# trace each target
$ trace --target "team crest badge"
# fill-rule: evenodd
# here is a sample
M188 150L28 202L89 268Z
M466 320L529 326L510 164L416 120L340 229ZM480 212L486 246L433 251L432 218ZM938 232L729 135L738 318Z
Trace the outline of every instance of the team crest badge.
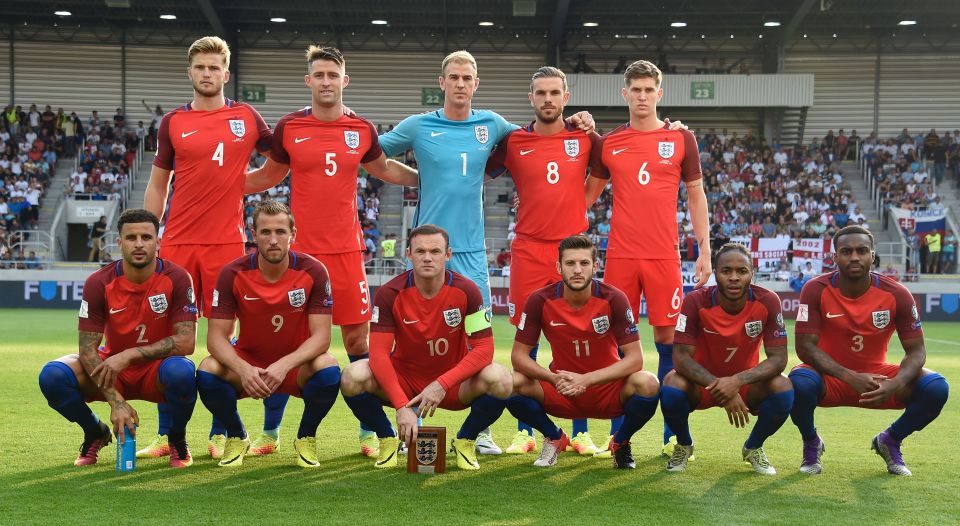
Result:
M489 139L489 131L487 125L476 125L475 128L475 134L477 141L481 144L486 144Z
M514 317L516 308L515 304L512 302L508 302L508 313L510 317Z
M604 315L599 317L592 319L593 328L597 334L605 334L609 330L610 326L609 320L608 316Z
M631 308L628 307L625 312L625 316L629 324L635 324L635 321L633 313Z
M295 308L300 308L305 304L306 300L306 296L305 289L301 288L289 291L288 292L288 297L290 305Z
M352 149L358 148L360 144L360 135L358 131L344 131L344 139L347 146Z
M187 295L188 303L195 303L196 301L194 290L191 286L187 290Z
M776 321L779 328L784 328L784 321L783 317L782 312L777 314Z
M874 326L878 329L883 329L889 324L890 320L890 310L883 310L881 311L876 311L872 312L872 321Z
M233 134L238 137L243 137L245 134L245 122L241 119L230 119L229 122L230 128Z
M745 323L744 327L747 335L751 338L756 338L762 333L763 327L762 321L751 321L746 323Z
M161 294L147 297L152 311L158 314L162 314L167 311L168 305L167 299L165 294L161 293Z
M424 438L418 438L416 441L416 456L418 461L422 464L431 464L436 460L438 448L438 440L436 437Z
M451 327L455 327L459 325L462 321L462 317L461 312L459 308L452 309L443 311L444 319L447 325Z
M673 157L675 149L675 142L658 142L658 153L662 158L667 159Z
M570 157L576 157L580 151L579 140L573 139L564 140L565 153Z

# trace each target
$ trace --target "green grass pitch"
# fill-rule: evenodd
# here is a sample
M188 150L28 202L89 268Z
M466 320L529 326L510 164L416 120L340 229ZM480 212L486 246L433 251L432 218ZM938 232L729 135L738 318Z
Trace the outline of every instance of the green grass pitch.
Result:
M459 472L449 457L450 471L442 476L410 475L402 469L381 472L357 452L357 423L341 399L318 429L323 468L309 471L295 467L291 446L303 404L292 398L282 428L282 449L272 456L248 459L240 470L219 469L206 454L206 436L211 417L199 401L187 435L196 459L193 467L178 471L168 469L165 459L139 461L136 472L118 475L113 468L113 446L105 449L99 465L83 468L71 466L81 439L80 431L47 406L37 386L37 374L45 362L76 350L76 314L72 311L4 310L0 312L0 400L4 400L0 429L0 524L96 523L101 524L374 524L378 523L481 524L794 524L805 522L828 524L960 524L960 455L955 444L960 428L960 411L956 391L939 419L905 443L904 455L915 476L903 479L887 475L882 461L869 450L869 440L895 418L898 412L846 409L818 410L818 427L827 444L824 473L816 478L799 474L800 444L798 433L790 421L765 444L770 460L780 473L774 477L757 476L740 459L740 448L748 432L730 427L721 408L692 414L691 421L698 457L683 474L665 474L660 449L661 421L659 415L633 438L636 471L613 471L609 462L563 454L554 469L533 468L534 455L482 457L480 472ZM960 324L926 323L928 366L944 374L956 389L960 384ZM504 316L495 318L496 360L508 365L513 332ZM149 403L133 402L140 415L142 442L156 431L156 411ZM247 427L255 432L262 422L262 407L258 401L246 400L239 405ZM506 414L494 427L495 438L504 448L515 431L515 421ZM453 434L464 415L444 412L427 423L443 425ZM647 369L655 368L651 329L643 324L641 334L646 349ZM592 433L599 443L607 435L607 421L590 421ZM336 330L332 351L344 365L345 355ZM205 356L203 321L195 361ZM93 407L101 419L108 420L108 407L100 402ZM902 352L895 338L890 360L899 362ZM549 350L542 350L540 363L549 362Z

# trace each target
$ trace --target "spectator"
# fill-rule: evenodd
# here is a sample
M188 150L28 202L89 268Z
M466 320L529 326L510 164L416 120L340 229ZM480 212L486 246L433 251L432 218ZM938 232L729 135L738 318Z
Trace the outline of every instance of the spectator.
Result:
M511 262L511 253L507 248L502 248L496 258L496 263L499 268L503 268L509 266Z
M104 259L105 255L104 251L105 245L104 237L108 230L106 216L101 216L99 220L91 226L90 235L90 245L91 249L88 258L88 262L101 261Z
M394 258L396 257L396 241L395 234L391 233L386 235L384 239L381 242L381 257L385 259Z
M923 236L928 250L928 254L926 267L928 273L935 274L940 272L940 267L939 269L942 237L938 230L934 230Z
M956 272L954 265L957 260L957 255L958 239L952 230L948 228L946 231L946 235L943 240L943 244L941 254L941 269L943 273L952 273Z
M28 257L24 261L24 265L26 269L42 269L39 259L34 251L30 251Z

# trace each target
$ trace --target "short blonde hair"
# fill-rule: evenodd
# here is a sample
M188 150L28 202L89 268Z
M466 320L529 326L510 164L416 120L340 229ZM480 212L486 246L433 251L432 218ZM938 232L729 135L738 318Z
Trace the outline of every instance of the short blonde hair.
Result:
M658 89L662 81L662 71L654 64L645 60L637 60L628 66L624 73L624 78L625 84L628 88L633 80L641 78L653 78Z
M196 54L221 54L225 68L229 68L230 62L230 50L226 41L219 37L215 36L205 36L193 42L188 51L188 64L192 64L192 60Z
M476 73L478 70L476 61L472 54L464 50L459 50L447 55L443 61L441 67L441 75L445 75L448 64L452 63L463 64L467 64L471 65Z
M293 214L290 209L285 204L275 201L267 200L269 201L264 201L257 205L253 213L253 222L255 230L260 215L274 216L282 214L287 214L289 222L289 226L292 230L295 226Z

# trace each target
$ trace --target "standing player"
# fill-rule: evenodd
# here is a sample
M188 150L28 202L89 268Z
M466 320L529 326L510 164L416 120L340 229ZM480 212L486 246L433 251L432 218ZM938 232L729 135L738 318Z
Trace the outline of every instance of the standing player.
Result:
M625 85L621 93L629 108L630 121L603 137L601 145L593 150L593 155L599 157L608 174L597 170L592 176L611 178L613 186L613 211L604 280L625 293L635 314L639 313L641 295L646 299L648 321L653 328L655 345L659 356L658 377L661 381L672 368L672 351L676 319L680 312L683 290L676 217L678 194L681 181L686 186L693 227L699 250L696 266L697 288L705 284L711 273L711 251L709 241L707 202L702 185L702 177L696 138L687 129L671 130L657 116L657 103L663 96L661 71L653 64L640 59L630 65L624 73ZM664 425L664 454L672 454L671 431ZM588 202L592 202L598 195L587 195Z
M291 251L290 246L297 233L291 213L285 205L270 200L259 204L253 215L257 252L234 260L221 271L212 300L207 343L211 355L201 362L197 374L197 387L203 404L226 425L227 438L220 466L233 467L241 465L250 443L237 410L237 398L244 397L265 398L277 392L300 397L304 400L304 410L294 447L298 466L310 468L319 467L315 436L318 426L335 402L340 378L340 370L336 361L327 351L330 343L332 300L327 272L322 263L305 254ZM239 319L240 335L235 344L230 343L235 321Z
M490 294L484 240L484 222L482 199L485 165L493 149L508 133L517 128L495 112L472 109L472 98L479 85L477 62L467 51L455 51L442 61L439 84L444 94L444 104L442 109L406 118L392 131L380 136L380 144L385 154L392 157L412 148L418 164L420 195L414 225L435 224L449 232L453 254L448 267L473 281L480 289L485 307L490 308ZM478 451L483 454L499 454L503 451L494 443L488 429L477 438ZM570 122L589 130L593 128L593 121L589 114L581 113L569 118Z
M596 246L586 236L571 236L560 242L557 266L562 280L534 292L525 303L512 351L515 395L507 402L511 413L522 421L529 423L544 434L544 446L534 465L543 467L552 466L569 441L565 433L548 418L547 414L567 418L610 418L623 414L624 421L606 447L612 452L614 468L635 469L629 439L656 413L659 385L653 374L642 370L643 362L642 351L633 315L625 295L613 287L592 279L598 267ZM542 368L530 356L531 348L539 341L541 330L551 345L553 360L549 369Z
M155 215L143 209L128 209L117 220L122 258L101 268L86 279L79 315L79 355L71 355L46 363L39 376L40 388L51 407L84 430L84 440L74 464L78 466L96 464L100 450L112 441L111 430L97 418L84 401L105 400L110 404L113 433L123 442L123 426L134 436L139 419L136 411L126 402L130 398L169 403L172 421L169 432L170 466L178 468L190 466L193 460L185 440L185 428L192 414L197 397L194 363L184 356L194 353L197 313L189 274L176 264L157 258L159 221ZM105 335L105 347L97 350Z
M585 132L563 121L563 110L570 97L565 74L555 67L542 67L533 74L529 96L536 118L529 126L514 130L501 141L487 163L486 173L493 179L508 170L516 186L520 202L514 240L511 245L512 260L509 281L510 290L508 302L511 325L517 326L521 314L515 307L522 309L531 293L560 279L554 259L557 244L566 237L582 233L587 229L585 193L598 193L585 187L585 183L602 187L605 183L602 179L586 177L590 162L592 149L600 137L594 132ZM580 454L591 455L598 452L586 427L586 420L575 420L571 447ZM518 432L506 453L521 454L536 449L532 427L518 421ZM538 344L531 349L531 357L536 360Z
M396 466L399 441L383 409L386 402L396 409L396 422L401 440L410 445L417 437L417 416L413 408L417 408L421 417L434 415L436 409L461 410L470 407L470 412L452 443L459 469L479 470L475 441L480 432L498 419L511 392L510 373L504 366L492 363L494 348L490 319L477 286L467 278L444 268L452 256L447 231L433 225L422 225L411 232L407 254L414 268L397 276L379 289L375 296L370 359L353 363L345 369L341 386L345 400L358 419L372 427L380 438L379 457L374 466L381 468Z
M351 362L367 358L371 308L363 258L364 246L357 209L357 179L360 166L375 176L389 182L410 186L416 186L416 171L394 160L388 160L380 148L375 125L357 116L344 114L342 92L349 82L342 53L337 48L310 46L306 52L308 72L303 78L312 95L312 105L280 118L275 128L270 159L261 170L252 173L248 179L246 193L261 191L278 184L290 170L292 191L291 206L301 226L295 248L320 260L330 272L333 296L337 299L333 312L333 323L340 326L345 349ZM360 450L367 456L377 456L378 440L373 432L360 428Z
M909 435L924 428L938 416L948 397L948 385L944 376L923 367L926 356L922 329L914 299L907 289L894 280L870 271L875 257L873 235L861 226L846 226L834 234L835 259L838 270L810 280L802 289L796 327L796 347L798 356L804 363L794 368L789 376L797 396L790 416L803 437L803 460L799 470L803 473L818 474L822 471L821 457L825 448L814 424L814 412L817 406L830 407L842 406L881 409L905 409L901 417L873 438L871 447L885 462L889 473L897 475L912 475L901 456L900 443ZM888 343L895 329L906 354L899 365L887 362Z
M773 292L753 284L753 262L749 253L741 244L727 243L717 251L717 286L698 289L686 297L677 320L673 359L675 370L666 375L661 390L661 407L665 419L678 438L666 468L670 472L683 472L694 449L688 421L690 412L716 406L724 407L731 424L739 428L746 427L751 412L759 417L742 450L743 458L759 473L773 476L776 472L767 459L763 449L763 442L781 427L788 417L793 401L791 382L781 374L787 363L787 342L779 297ZM758 355L762 341L767 357L761 362Z
M162 248L164 258L183 266L192 277L201 314L209 318L213 292L219 271L229 262L245 253L245 244L242 212L245 175L250 156L255 147L260 152L269 151L271 132L259 114L252 106L225 98L222 87L229 81L230 50L226 42L218 37L204 37L195 41L188 50L188 77L193 85L194 96L192 101L164 115L159 127L158 147L144 199L144 207L158 217L163 218L173 170L176 175L163 233ZM273 451L287 398L282 395L265 401L264 434L254 442L254 452L266 454ZM164 438L169 420L166 407L159 405L160 429L157 437L137 455L141 457L163 456L170 453ZM219 459L225 439L221 423L214 420L208 446L211 456Z

